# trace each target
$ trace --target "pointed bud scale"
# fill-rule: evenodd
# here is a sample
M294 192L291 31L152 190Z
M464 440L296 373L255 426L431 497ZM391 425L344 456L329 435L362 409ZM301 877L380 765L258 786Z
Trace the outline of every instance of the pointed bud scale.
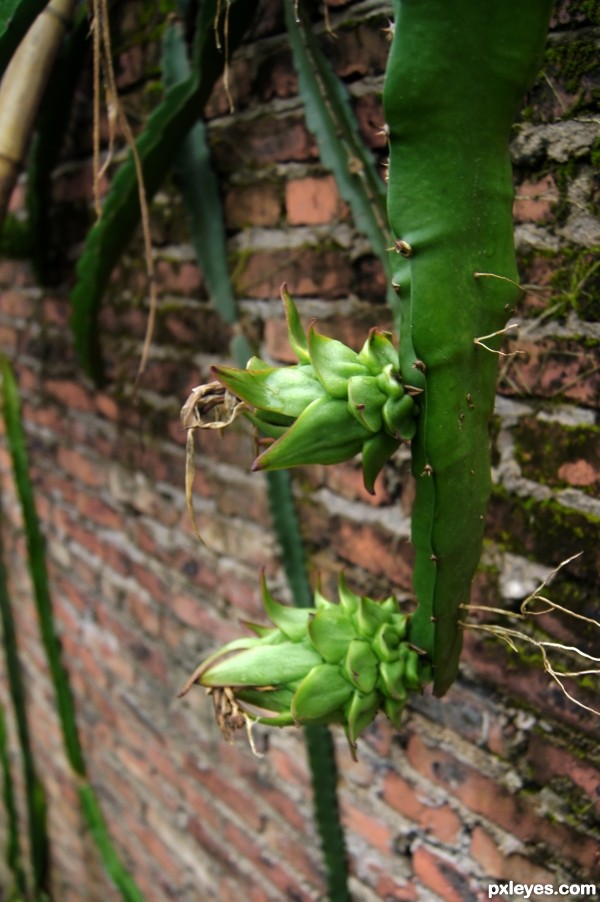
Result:
M401 443L384 432L380 432L365 441L362 447L362 465L364 486L370 494L375 494L374 487L377 477L384 466L398 448Z
M413 437L416 431L415 410L415 403L409 395L405 395L400 398L388 398L385 403L382 410L383 418L386 428L391 435L398 438Z
M368 693L374 691L377 681L379 663L367 640L354 639L348 645L344 663L344 673L349 681L361 692Z
M249 648L215 663L209 667L202 677L202 683L207 686L266 686L277 685L300 679L313 667L321 663L321 658L316 650L308 646L297 643L282 643L275 645L261 646Z
M313 668L304 679L296 691L292 700L291 713L295 720L305 723L316 722L324 722L327 717L342 708L352 694L352 687L343 676L337 666L330 664L322 664Z
M314 400L325 396L325 391L312 373L312 367L289 366L277 368L243 370L227 367L215 367L214 371L217 376L235 395L255 407L267 411L271 411L295 418Z
M401 638L396 630L388 622L380 626L373 640L372 645L373 650L381 662L388 662L394 660L397 656L397 649Z
M350 745L354 746L358 737L362 731L368 727L374 719L379 708L380 698L377 693L374 692L364 695L356 690L346 708L347 729L347 734Z
M379 433L383 427L382 410L387 397L378 389L376 377L370 376L354 376L349 379L347 384L348 396L348 409L356 419L372 433Z
M398 353L393 344L390 333L373 328L370 331L367 339L358 355L359 362L367 367L371 374L376 375L382 371L388 365L397 370L399 366Z
M365 376L369 375L367 368L359 362L357 353L341 342L320 334L311 325L308 335L308 348L310 359L316 375L326 392L332 397L338 399L348 398L348 380L353 376Z
M341 606L349 613L354 613L358 608L360 600L360 596L350 590L346 582L343 572L340 572L338 580L338 592Z
M349 414L346 402L325 397L316 400L309 404L283 436L267 449L254 463L253 469L279 469L312 464L331 464L350 459L361 450L362 444L369 432Z
M285 310L288 328L288 339L290 346L298 358L301 363L310 363L307 338L303 328L297 308L287 290L287 286L284 282L281 288L281 296Z
M269 591L266 582L264 570L260 574L261 593L264 609L271 622L283 633L285 637L295 642L300 640L306 635L309 610L305 608L300 608L284 605L275 600Z
M308 622L308 633L312 643L324 660L329 663L340 663L347 652L349 643L355 638L356 632L348 615L339 606L331 609L318 611Z
M363 595L360 599L358 608L354 617L354 621L360 635L367 637L374 637L378 629L386 619L386 614L381 609L378 603Z

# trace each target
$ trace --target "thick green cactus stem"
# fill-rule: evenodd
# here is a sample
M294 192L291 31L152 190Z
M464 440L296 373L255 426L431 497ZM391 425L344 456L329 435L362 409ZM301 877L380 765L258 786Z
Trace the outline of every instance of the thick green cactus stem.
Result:
M384 109L390 142L388 213L395 240L396 271L393 280L401 302L400 366L404 382L422 387L417 435L413 441L413 472L418 484L411 531L416 551L414 583L419 606L411 627L411 641L433 656L435 693L442 696L456 677L462 641L459 607L469 600L471 581L481 553L485 512L490 490L488 426L494 403L498 339L487 342L489 350L476 343L477 338L502 331L518 297L517 281L511 212L513 193L508 141L513 118L540 62L552 0L494 0L394 0L395 25L384 90Z

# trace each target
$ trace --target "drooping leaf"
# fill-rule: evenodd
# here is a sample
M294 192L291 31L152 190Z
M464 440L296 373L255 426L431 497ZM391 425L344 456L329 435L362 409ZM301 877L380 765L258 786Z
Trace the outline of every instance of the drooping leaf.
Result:
M91 229L77 267L78 281L71 295L73 311L71 321L77 353L84 368L98 382L102 381L103 371L97 321L103 295L115 264L130 240L140 219L137 179L131 152L114 180L104 205L101 218ZM215 0L202 5L196 37L194 67L191 75L168 90L163 100L154 111L136 144L142 165L146 197L151 200L174 162L183 140L199 116L224 65L224 55L216 45L214 24ZM235 12L230 11L228 46L231 54L240 41L255 12L256 0L236 1Z
M388 249L390 243L386 212L386 188L378 173L371 154L361 137L345 86L337 76L300 11L298 17L293 3L284 3L287 30L298 74L300 91L305 107L307 125L315 136L323 164L333 173L341 196L349 204L357 229L367 237L375 253L381 261L389 284L392 280ZM397 307L396 295L390 286L388 290L388 303L394 312Z
M48 888L49 874L49 841L47 831L45 793L36 771L31 743L26 704L25 682L17 648L17 636L9 593L4 551L2 538L0 533L0 614L9 691L13 709L21 753L28 823L29 849L31 860L31 869L36 888L40 893ZM19 870L15 859L13 870L17 884L19 886ZM5 783L5 792L10 792L10 788ZM5 774L5 781L9 779L9 775ZM10 856L15 855L14 847Z
M184 205L187 211L193 248L204 276L213 304L225 322L234 323L236 318L236 306L228 270L224 222L217 180L211 165L206 128L202 121L198 120L184 139L174 161L173 170L175 181L181 192ZM164 85L168 88L189 78L191 70L187 54L186 44L181 24L176 23L164 32L162 62Z
M80 804L87 825L99 850L105 869L119 890L124 902L144 902L144 897L131 876L124 866L110 838L109 831L94 789L85 781L78 789Z
M6 818L6 844L5 859L14 881L15 889L23 896L27 890L26 879L21 860L21 854L19 834L19 820L16 802L16 792L10 764L4 707L0 704L0 772L2 776L2 794Z
M29 569L42 641L56 697L57 711L67 758L79 781L79 792L82 809L108 872L120 890L124 902L143 902L143 898L135 883L122 864L113 845L94 790L86 781L86 768L77 726L75 706L67 671L63 663L52 609L45 555L45 545L37 514L29 471L27 451L20 413L20 406L14 374L6 358L0 356L0 370L4 418L8 446L12 461L15 482L24 520ZM35 783L32 802L38 829L45 811L45 800L41 784Z

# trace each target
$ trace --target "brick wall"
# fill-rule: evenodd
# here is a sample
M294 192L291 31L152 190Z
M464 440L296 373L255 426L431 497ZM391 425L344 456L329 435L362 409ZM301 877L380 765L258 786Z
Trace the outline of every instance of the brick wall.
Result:
M83 237L82 213L90 197L89 85L81 84L66 158L54 175L53 243L56 255L56 284L42 288L26 262L0 261L0 343L18 371L40 517L46 534L55 613L74 692L90 772L115 842L148 900L323 899L325 880L312 816L308 772L301 731L254 731L261 759L240 739L231 747L219 735L209 703L199 690L178 702L174 694L205 652L238 634L237 618L259 616L257 570L264 565L274 594L288 598L262 476L249 473L253 440L239 423L223 437L201 436L195 501L205 544L200 546L190 530L184 499L184 440L177 413L189 390L208 376L210 365L227 359L230 333L213 312L190 245L181 204L168 185L153 203L152 222L159 286L159 310L151 357L137 400L131 394L146 323L141 241L129 247L116 272L100 325L109 385L100 392L83 376L74 356L68 325L72 265ZM358 900L477 900L490 879L556 884L599 877L597 812L600 799L597 718L565 700L529 648L521 661L501 643L468 631L461 678L442 702L428 695L413 700L399 732L379 718L360 743L358 764L351 761L343 737L337 734L342 809L351 863L353 897ZM589 3L562 0L555 13L544 70L515 129L516 235L527 292L519 308L520 332L506 349L520 353L502 360L494 434L494 491L474 600L512 610L562 559L583 550L549 592L554 600L597 618L599 457L595 421L598 393L598 185L595 177L600 131L593 105L599 81L590 60L599 24ZM370 325L389 326L382 271L350 218L307 130L277 1L268 0L249 44L232 61L233 116L220 88L209 102L210 139L224 197L232 275L244 329L273 360L290 361L277 289L284 278L306 318L317 316L321 330L359 347ZM318 573L329 592L342 566L351 585L374 595L410 596L412 556L408 539L412 498L408 453L401 449L380 478L375 498L365 495L357 463L295 472L294 488L313 581ZM38 766L49 795L55 898L67 902L117 899L82 823L63 751L24 561L24 542L4 444L0 450L8 560ZM389 9L379 2L336 3L329 6L336 39L322 38L337 71L347 82L366 143L383 160L380 103ZM130 108L149 106L156 87L156 48L134 40L142 4L130 2L120 20L121 83ZM555 614L538 621L539 634L598 653L597 635L588 624ZM591 680L574 690L596 708Z

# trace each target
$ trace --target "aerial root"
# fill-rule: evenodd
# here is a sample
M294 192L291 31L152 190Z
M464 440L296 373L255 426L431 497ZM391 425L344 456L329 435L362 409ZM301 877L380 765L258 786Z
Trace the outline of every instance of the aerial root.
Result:
M519 327L517 323L512 323L502 329L487 335L481 336L473 340L474 345L479 346L492 353L504 357L512 357L525 353L521 351L505 352L494 349L485 344L485 341L492 338L503 335Z
M195 475L195 457L194 434L197 429L208 429L220 431L232 424L247 406L218 382L214 381L205 385L196 386L191 392L181 410L180 417L183 428L187 430L185 470L185 490L186 504L193 532L202 544L205 544L198 527L193 505L193 483ZM212 418L207 420L209 413Z
M461 627L490 634L504 642L515 652L519 652L518 643L522 642L536 647L541 652L543 668L557 684L565 697L580 707L600 717L600 710L590 707L572 695L564 685L563 679L600 674L600 668L587 666L582 669L570 671L558 671L549 658L548 651L561 651L575 654L594 665L600 663L600 658L590 654L576 647L558 642L537 639L515 628L502 626L497 624L480 624L461 622ZM460 605L466 611L481 611L497 614L517 620L525 620L533 616L538 616L555 611L559 611L577 619L582 620L600 629L600 621L582 615L554 602L541 593L560 570L572 561L580 556L581 552L566 559L553 569L536 590L521 602L520 613L508 612L496 607L481 605ZM533 611L532 606L541 602L543 607Z

